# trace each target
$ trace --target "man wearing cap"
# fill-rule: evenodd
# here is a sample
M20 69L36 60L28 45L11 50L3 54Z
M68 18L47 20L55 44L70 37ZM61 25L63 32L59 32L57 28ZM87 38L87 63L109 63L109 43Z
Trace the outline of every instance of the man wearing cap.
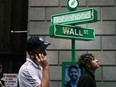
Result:
M88 54L84 54L80 56L78 63L79 63L79 67L84 69L84 71L85 69L84 74L81 75L78 82L78 87L96 87L95 75L94 74L97 68L99 68L98 60L90 53L86 53Z
M48 46L49 44L50 46L50 43L44 42L43 39L37 36L33 36L31 37L27 40L26 51L28 52L29 56L29 58L27 58L25 63L21 66L19 71L18 76L19 87L49 87L49 66L46 55L48 54L45 51Z

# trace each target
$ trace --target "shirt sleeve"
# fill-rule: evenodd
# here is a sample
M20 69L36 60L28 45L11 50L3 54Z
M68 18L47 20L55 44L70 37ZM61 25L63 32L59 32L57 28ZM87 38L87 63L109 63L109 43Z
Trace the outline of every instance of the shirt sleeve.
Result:
M32 86L35 87L36 87L36 86L41 84L41 79L42 81L41 77L42 79L41 75L42 77L42 71L40 69L36 68L27 68L27 79Z

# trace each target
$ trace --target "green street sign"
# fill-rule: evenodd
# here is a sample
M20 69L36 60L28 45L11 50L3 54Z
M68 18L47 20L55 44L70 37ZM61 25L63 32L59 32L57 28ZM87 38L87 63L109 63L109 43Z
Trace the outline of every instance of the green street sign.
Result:
M75 11L77 8L79 4L78 0L68 0L67 5L67 9L70 11Z
M57 38L72 39L72 38L80 40L94 40L95 38L95 33L93 29L87 29L75 26L65 25L58 24L54 25L51 25L49 29L49 31L50 37Z
M91 8L89 9L88 9L76 11L64 13L53 15L52 16L51 20L51 24L80 24L87 23L96 22L97 20L97 11L95 9Z

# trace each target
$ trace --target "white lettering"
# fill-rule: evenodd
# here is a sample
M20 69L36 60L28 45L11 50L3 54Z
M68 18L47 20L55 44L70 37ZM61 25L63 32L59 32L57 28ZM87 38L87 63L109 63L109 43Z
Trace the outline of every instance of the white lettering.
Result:
M83 34L81 30L79 29L72 28L66 27L62 27L62 33L66 35L72 35L79 36L83 36ZM84 32L85 33L87 33L86 29Z
M63 30L62 32L63 34L67 34L68 36L69 32L69 28L67 27L63 27L62 31Z
M55 24L59 23L68 22L77 21L86 20L90 18L91 18L91 11L87 11L85 12L77 13L64 15L61 15L53 17L53 23Z
M84 30L84 34L88 34L88 30Z
M70 29L70 33L68 34L73 35L74 35L74 32L72 28Z

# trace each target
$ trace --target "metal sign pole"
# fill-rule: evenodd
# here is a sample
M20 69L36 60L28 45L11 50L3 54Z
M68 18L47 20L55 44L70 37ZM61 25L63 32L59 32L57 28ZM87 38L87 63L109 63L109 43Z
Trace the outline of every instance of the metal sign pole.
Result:
M72 39L72 62L75 62L75 39Z

